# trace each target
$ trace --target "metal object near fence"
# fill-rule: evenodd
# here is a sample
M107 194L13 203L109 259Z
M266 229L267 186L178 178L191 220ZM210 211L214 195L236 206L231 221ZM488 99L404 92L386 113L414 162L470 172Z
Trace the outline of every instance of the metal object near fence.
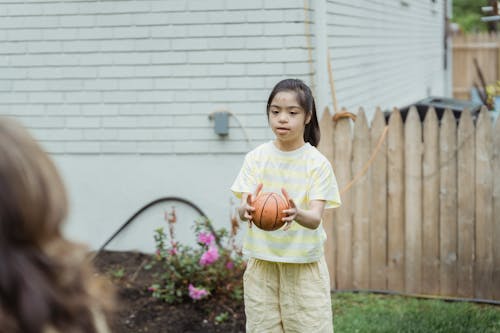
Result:
M400 108L399 109L404 123L405 119L406 120L408 112L411 106L416 106L420 120L423 122L427 113L429 108L433 107L439 120L441 120L446 109L450 109L452 111L457 122L460 118L462 112L468 110L471 114L474 121L476 120L481 108L482 104L474 101L466 101L457 99L442 97L431 96ZM385 113L386 122L388 122L391 112L387 111Z

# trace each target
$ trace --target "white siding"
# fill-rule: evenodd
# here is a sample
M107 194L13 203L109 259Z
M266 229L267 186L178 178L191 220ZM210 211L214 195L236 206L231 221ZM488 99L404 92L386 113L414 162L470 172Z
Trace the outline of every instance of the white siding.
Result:
M244 133L235 118L230 118L230 134L222 140L213 132L213 123L207 116L216 109L225 108L236 114L250 137L257 143L270 138L264 108L269 91L279 79L290 76L307 80L310 76L304 30L303 1L240 1L228 0L206 1L138 1L114 0L110 1L1 1L0 9L0 113L16 116L32 130L49 152L56 154L148 154L243 153L250 149Z
M230 228L230 213L239 201L230 193L229 188L237 174L242 163L242 158L236 154L225 156L221 162L221 155L185 155L182 159L174 155L102 155L56 155L55 159L65 179L70 197L70 217L64 233L69 237L88 244L95 248L100 247L121 226L142 207L156 199L167 197L178 197L186 199L197 206L208 215L216 227ZM114 241L109 244L108 249L136 249L153 252L154 248L153 230L159 227L166 227L162 212L176 206L178 220L176 227L177 240L192 240L194 219L198 217L196 211L176 201L168 201L156 205L145 211Z
M157 198L167 196L183 197L200 206L218 227L228 227L231 194L229 188L243 160L243 154L259 143L272 137L265 116L265 105L269 92L276 82L285 77L297 77L310 84L311 77L303 0L155 0L112 0L108 1L80 0L55 1L45 0L0 0L0 112L20 119L55 157L69 189L71 211L66 231L71 237L97 248L139 208ZM401 1L391 0L365 1L325 0L327 4L327 34L339 104L354 111L361 105L369 112L377 105L386 108L403 105L432 94L441 94L444 85L442 37L443 31L442 2L407 0L409 7L401 7ZM128 236L122 237L122 243L110 247L123 249L131 246L146 250L152 245L152 226L139 220ZM230 117L230 129L228 138L219 138L214 132L209 113L225 107L238 117ZM309 19L313 21L316 0L309 0ZM162 223L159 214L151 212L147 214L156 223ZM310 22L309 32L316 32L314 22ZM189 217L180 217L180 221L189 225ZM312 47L320 42L312 36Z
M403 1L390 0L366 1L328 0L328 40L339 107L345 107L354 112L361 106L370 113L378 106L384 109L391 109L395 106L403 106L431 95L444 95L445 81L443 33L444 7L442 0L436 2L411 0Z

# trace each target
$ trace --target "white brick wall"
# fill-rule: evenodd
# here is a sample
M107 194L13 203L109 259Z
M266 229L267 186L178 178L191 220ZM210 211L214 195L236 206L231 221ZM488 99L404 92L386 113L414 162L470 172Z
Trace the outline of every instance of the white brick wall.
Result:
M17 117L30 128L48 150L56 154L108 154L244 153L250 148L242 130L234 119L230 120L230 135L221 139L213 132L213 124L208 115L216 109L226 108L240 116L247 132L256 143L270 139L264 108L269 91L279 79L290 75L308 79L308 53L304 47L303 2L298 0L276 2L271 5L266 1L221 0L157 1L49 1L1 1L0 9L0 113Z
M248 133L257 143L270 138L264 113L264 105L271 88L282 77L297 77L309 82L311 77L305 33L303 0L266 1L222 0L154 1L150 0L68 1L18 1L0 1L0 113L16 116L34 131L51 153L77 154L108 153L155 154L247 152L248 143L236 121L230 121L230 136L222 139L215 135L208 114L216 109L227 108L239 116ZM405 104L426 96L427 91L438 95L443 91L442 46L443 10L441 3L411 1L408 8L390 0L360 4L347 0L327 0L328 33L339 106L345 106L354 111L361 105L369 112L377 106L384 108ZM178 126L202 128L204 135L198 136L188 131L178 132ZM58 129L49 136L38 130L49 128ZM308 16L313 19L314 2L310 2L311 10ZM117 131L124 128L137 131Z

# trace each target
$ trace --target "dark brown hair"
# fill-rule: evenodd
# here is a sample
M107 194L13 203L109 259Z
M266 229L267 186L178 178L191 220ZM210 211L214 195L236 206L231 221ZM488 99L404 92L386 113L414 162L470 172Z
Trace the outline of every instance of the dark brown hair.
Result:
M53 162L23 126L15 121L0 117L0 321L4 330L11 332L40 333L50 327L60 332L97 332L95 325L95 312L106 308L105 304L98 299L98 294L105 298L110 293L104 292L92 275L92 270L84 247L65 240L60 229L68 212L68 200L62 180Z
M267 106L267 114L269 117L270 106L276 94L283 91L288 91L295 92L297 97L297 101L301 107L305 110L306 114L310 114L311 118L308 124L305 125L304 136L304 141L309 143L313 146L317 146L320 140L320 130L316 110L315 102L310 88L302 81L298 79L286 79L277 83L274 87L268 99Z

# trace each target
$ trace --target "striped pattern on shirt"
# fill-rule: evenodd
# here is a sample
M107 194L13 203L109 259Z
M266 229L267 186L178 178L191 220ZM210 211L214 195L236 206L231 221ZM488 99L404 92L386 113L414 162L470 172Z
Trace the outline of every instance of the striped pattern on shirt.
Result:
M316 148L307 143L293 151L281 151L270 141L259 146L247 154L242 167L230 190L240 199L243 193L253 193L259 183L263 184L263 192L272 192L281 193L281 188L285 188L298 207L308 209L309 202L313 200L322 200L326 202L325 208L331 208L338 207L341 203L337 184L330 162ZM295 222L287 232L281 229L269 232L254 227L247 230L243 246L243 253L249 257L276 262L305 263L317 261L323 256L323 246L326 236L322 223L317 229L313 230L305 228Z

